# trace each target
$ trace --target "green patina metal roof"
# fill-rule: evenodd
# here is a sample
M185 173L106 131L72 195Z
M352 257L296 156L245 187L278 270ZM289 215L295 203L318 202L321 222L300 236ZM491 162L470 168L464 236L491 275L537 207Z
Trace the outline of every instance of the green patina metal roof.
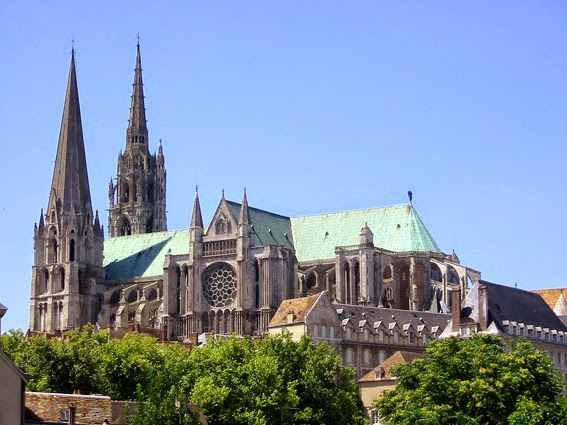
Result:
M421 252L440 253L442 252L411 205L401 205L388 207L291 218L254 208L249 207L250 216L253 226L254 246L279 245L295 249L297 259L301 262L332 259L335 255L335 247L358 245L360 231L366 222L374 235L374 246L393 252ZM179 230L110 238L104 241L104 258L105 276L107 280L128 279L136 277L162 277L165 254L179 255L188 254L189 248L189 230ZM241 204L226 201L231 213L238 220Z
M412 206L408 205L395 206L354 211L342 212L320 215L291 218L291 224L293 233L296 256L300 262L304 262L334 258L336 246L359 245L359 233L366 223L374 235L374 246L394 252L426 252L441 253L441 251Z
M128 279L135 277L150 277L163 275L163 266L166 254L178 255L187 254L189 247L189 230L179 230L115 237L104 240L104 260L105 276L107 280Z
M293 248L292 228L291 227L290 218L266 211L249 207L250 218L253 226L253 233L255 236L253 243L256 246L279 245L289 248ZM240 213L241 204L230 201L226 201L229 208L234 217L238 220Z

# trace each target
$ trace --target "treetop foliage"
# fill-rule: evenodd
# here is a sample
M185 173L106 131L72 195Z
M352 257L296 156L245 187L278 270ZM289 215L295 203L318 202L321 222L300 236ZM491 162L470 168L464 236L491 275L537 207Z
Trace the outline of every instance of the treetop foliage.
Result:
M187 412L187 404L195 404L201 408L211 424L366 424L354 371L340 367L340 359L332 347L324 343L314 345L307 336L299 342L292 341L289 335L268 337L260 341L236 337L212 340L205 346L191 349L176 343L159 345L154 338L130 332L122 339L109 340L107 331L96 332L88 326L81 329L67 332L64 341L35 337L27 344L21 331L10 331L1 337L2 348L20 368L31 375L28 390L69 393L78 390L85 394L97 393L107 395L116 400L136 400L141 402L137 413L131 418L133 424L196 424L195 416Z
M383 421L387 424L450 424L477 425L492 424L508 425L542 424L567 424L567 412L564 398L559 400L563 387L562 379L553 369L553 365L546 353L536 350L530 342L523 338L511 340L509 348L505 347L503 340L499 337L483 334L478 334L468 339L451 338L432 342L425 352L424 357L409 364L398 366L393 372L397 379L397 388L376 401L375 405ZM564 416L560 420L556 413L563 410Z

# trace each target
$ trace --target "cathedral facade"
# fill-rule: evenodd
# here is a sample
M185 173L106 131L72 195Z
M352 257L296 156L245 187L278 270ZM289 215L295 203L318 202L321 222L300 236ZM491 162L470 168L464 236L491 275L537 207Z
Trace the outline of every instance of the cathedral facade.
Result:
M453 291L465 293L471 282L480 278L480 272L461 264L455 252L449 255L442 252L410 202L404 205L299 217L289 217L250 206L245 190L239 203L222 196L214 214L206 224L203 220L198 191L196 191L189 229L167 231L165 158L160 140L157 153L151 154L146 122L140 49L138 44L129 121L125 149L118 157L117 174L109 183L108 236L105 240L98 212L93 213L82 128L74 56L72 52L68 82L51 190L46 210L42 210L34 231L34 253L30 313L30 331L56 333L90 323L115 329L137 328L157 332L163 339L185 340L202 333L264 335L270 322L283 300L309 296L326 291L334 304L397 309L409 311L450 312Z

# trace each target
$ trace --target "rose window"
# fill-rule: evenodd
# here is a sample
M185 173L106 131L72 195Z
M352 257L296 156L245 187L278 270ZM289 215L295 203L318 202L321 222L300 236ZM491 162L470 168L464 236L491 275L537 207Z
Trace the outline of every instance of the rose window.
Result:
M202 279L203 285L203 294L206 301L213 307L225 307L230 305L236 297L237 289L237 279L236 274L232 267L225 263L218 263L208 268L205 272Z

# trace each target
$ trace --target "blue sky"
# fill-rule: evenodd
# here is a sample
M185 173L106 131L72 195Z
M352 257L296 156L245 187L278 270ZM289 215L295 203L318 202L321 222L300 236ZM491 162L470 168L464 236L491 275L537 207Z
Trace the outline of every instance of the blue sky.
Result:
M3 145L0 265L0 301L9 308L2 327L27 329L33 246L33 225L47 204L65 92L72 37L75 41L79 90L93 204L106 226L108 181L116 172L117 154L124 146L135 58L136 33L140 33L150 145L154 151L162 137L166 161L169 229L185 228L189 224L195 184L199 186L204 219L209 221L224 188L228 199L239 201L246 186L250 205L292 216L393 205L407 202L407 190L413 190L415 208L444 252L455 249L464 264L482 271L484 279L528 289L567 286L567 269L562 264L566 253L567 61L567 3L558 1L393 2L377 1L245 1L231 2L157 1L43 2L0 2L0 137Z

